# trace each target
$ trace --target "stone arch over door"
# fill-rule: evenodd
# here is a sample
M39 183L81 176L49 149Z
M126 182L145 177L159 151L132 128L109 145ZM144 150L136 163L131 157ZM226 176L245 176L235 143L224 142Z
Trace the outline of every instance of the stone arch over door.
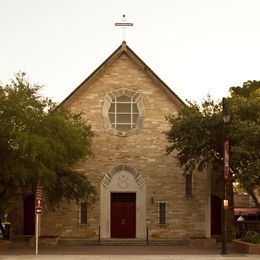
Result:
M111 193L127 193L132 192L136 193L136 238L145 238L146 234L146 184L144 179L141 173L136 170L132 165L121 164L114 167L108 172L105 175L101 182L100 199L100 229L101 238L110 238L111 236L110 230L111 224L111 218L110 220L111 212Z

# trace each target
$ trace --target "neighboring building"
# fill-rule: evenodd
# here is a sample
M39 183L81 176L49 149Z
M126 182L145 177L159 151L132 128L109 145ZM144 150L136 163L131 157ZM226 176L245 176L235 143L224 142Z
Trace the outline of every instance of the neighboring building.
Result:
M236 221L241 215L244 219L245 220L260 220L260 209L258 208L257 208L250 195L246 193L234 193L234 217ZM259 190L256 190L256 194L259 201L260 196L259 195Z
M196 172L192 175L185 176L173 155L166 155L167 140L164 131L169 130L169 125L165 118L168 114L175 114L185 103L131 50L124 41L115 52L103 63L62 102L63 106L74 113L81 113L87 119L95 133L93 142L94 156L76 166L77 170L85 173L96 188L97 194L96 202L88 207L85 203L60 205L59 209L54 212L50 213L44 211L41 217L41 235L67 237L93 238L98 236L100 230L101 238L145 238L147 226L151 238L167 239L193 237L201 237L210 238L213 221L220 222L220 215L221 199L214 194L214 205L215 213L218 219L211 219L211 179L208 171ZM28 234L33 226L32 222L28 222L30 207L30 198L26 198L23 211L24 215L20 219L20 229L18 224L14 225L14 232ZM217 226L217 230L212 233L221 232Z

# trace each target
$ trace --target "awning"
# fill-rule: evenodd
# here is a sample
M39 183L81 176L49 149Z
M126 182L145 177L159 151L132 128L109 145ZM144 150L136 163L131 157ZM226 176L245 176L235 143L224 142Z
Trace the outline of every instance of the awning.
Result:
M255 215L259 214L260 216L260 209L255 207L240 207L238 208L234 208L234 214L237 215Z

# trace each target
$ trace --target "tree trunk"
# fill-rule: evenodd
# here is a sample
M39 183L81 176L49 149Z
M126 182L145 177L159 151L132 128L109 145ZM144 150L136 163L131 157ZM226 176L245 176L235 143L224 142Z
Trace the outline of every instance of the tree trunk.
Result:
M4 228L0 219L0 229L2 233L4 239L6 239L5 229Z
M248 190L250 189L247 190L247 191L252 198L254 202L256 207L259 208L260 208L260 204L257 197L256 196L253 190L253 189Z

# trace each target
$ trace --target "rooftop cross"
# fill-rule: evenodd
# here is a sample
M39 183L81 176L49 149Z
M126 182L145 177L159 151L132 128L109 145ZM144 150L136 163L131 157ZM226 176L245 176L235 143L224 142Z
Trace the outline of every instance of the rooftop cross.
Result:
M122 18L121 22L117 23L115 23L115 26L118 26L122 28L122 33L123 41L125 41L125 29L128 27L133 26L133 23L131 23L127 22L126 17L125 19L125 15L123 15L123 20Z

